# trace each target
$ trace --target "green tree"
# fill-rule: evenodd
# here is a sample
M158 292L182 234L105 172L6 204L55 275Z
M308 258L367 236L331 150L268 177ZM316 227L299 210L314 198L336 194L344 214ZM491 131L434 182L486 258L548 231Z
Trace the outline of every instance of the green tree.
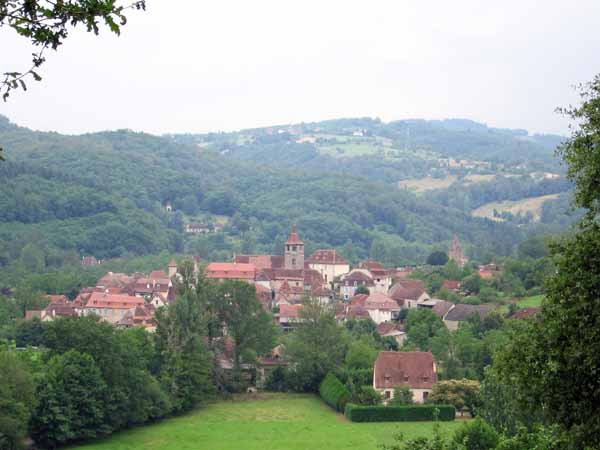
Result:
M227 281L218 284L213 295L209 296L208 306L213 315L217 325L224 325L222 331L234 341L234 371L239 371L241 362L254 363L257 356L267 354L274 347L277 330L270 314L265 311L256 295L256 290L254 286L245 282L237 281Z
M51 448L76 440L90 439L111 431L106 420L107 409L106 400L106 393L107 389L100 370L95 363L92 357L74 350L70 350L62 355L55 356L48 363L47 370L39 384L37 394L38 403L31 424L31 432L34 439L38 444Z
M369 295L370 293L369 289L364 285L361 285L357 287L355 291L355 295L364 294Z
M437 266L441 266L445 265L448 261L448 256L446 252L440 251L433 251L427 258L427 264Z
M318 388L319 384L328 372L342 366L347 349L347 339L341 327L337 324L333 312L326 307L321 305L318 301L310 300L305 303L300 315L300 321L296 330L286 337L286 352L293 365L293 371L291 375L295 390L315 392Z
M515 335L501 354L498 367L503 382L515 384L517 392L515 396L524 409L533 409L531 405L541 405L546 419L561 426L570 436L573 448L595 447L600 440L600 418L596 405L600 403L600 378L597 371L600 366L600 335L596 331L600 322L600 305L597 298L600 287L600 225L598 221L600 210L600 186L597 181L600 173L600 79L600 75L582 89L582 105L565 111L579 124L560 152L568 165L568 176L575 184L575 205L587 209L575 235L556 244L552 248L557 272L549 280L546 287L547 296L540 321L527 324L522 332Z
M203 278L193 280L190 265L181 264L180 271L183 277L177 300L166 309L160 307L156 315L157 327L155 335L157 352L159 380L169 395L173 410L177 412L187 411L202 402L212 397L214 393L214 385L211 379L211 356L206 342L208 335L207 298L210 293L210 287Z
M350 341L345 359L345 366L349 369L372 369L374 362L377 357L377 351L369 340L365 338L361 338L363 339Z
M480 418L476 418L475 420L463 424L454 434L452 440L455 444L459 445L462 444L465 450L494 450L500 441L500 437L493 427Z
M13 450L21 449L27 432L30 415L35 403L34 384L31 376L26 368L12 352L7 350L0 350L0 449Z
M479 294L482 284L482 280L479 274L477 272L476 274L470 275L466 277L462 280L462 289L467 292L471 294Z
M479 395L480 389L480 384L478 381L463 379L461 380L455 380L439 381L434 387L430 399L436 403L453 405L462 414L466 408L473 416L480 403Z
M395 388L393 397L390 401L390 404L395 406L404 405L409 405L413 403L413 394L408 386L401 386Z

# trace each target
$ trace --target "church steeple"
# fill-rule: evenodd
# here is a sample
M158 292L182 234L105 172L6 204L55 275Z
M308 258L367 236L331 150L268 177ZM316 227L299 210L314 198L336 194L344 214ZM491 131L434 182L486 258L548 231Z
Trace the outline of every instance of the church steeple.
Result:
M289 237L285 244L284 251L284 267L287 269L304 269L304 244L298 234L295 223L294 223Z

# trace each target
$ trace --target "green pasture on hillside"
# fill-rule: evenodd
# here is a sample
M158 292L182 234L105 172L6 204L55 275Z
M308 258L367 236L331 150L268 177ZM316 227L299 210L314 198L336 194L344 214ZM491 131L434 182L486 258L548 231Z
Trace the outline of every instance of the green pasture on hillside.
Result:
M396 433L401 432L407 437L431 435L434 423L429 422L377 423L352 423L330 408L318 396L295 394L261 394L257 397L218 402L181 417L169 419L156 424L125 431L99 441L71 448L90 450L261 450L315 450L319 449L334 450L376 450L381 443L389 442ZM460 422L441 422L440 426L443 433L450 432L460 426Z

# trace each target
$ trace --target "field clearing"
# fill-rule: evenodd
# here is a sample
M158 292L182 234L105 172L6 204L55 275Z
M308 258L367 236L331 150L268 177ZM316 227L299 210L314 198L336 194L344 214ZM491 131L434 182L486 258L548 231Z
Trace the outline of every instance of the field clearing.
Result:
M497 176L498 175L492 174L470 174L472 175L467 175L464 179L464 184L467 185L475 184L485 182L493 181Z
M535 295L537 296L526 297L518 301L517 304L520 308L531 307L540 307L545 297L545 295Z
M336 157L353 157L367 155L372 155L384 150L382 145L378 145L373 143L364 143L341 143L325 146L319 146L318 148L321 153Z
M509 212L515 215L520 213L523 215L529 212L533 213L534 221L539 221L540 219L542 205L547 201L557 199L560 194L551 194L543 196L527 198L516 201L505 201L488 203L472 211L472 215L476 217L480 217L498 221L503 221L503 219L499 217L494 217L494 210L500 212Z
M447 188L459 178L455 175L450 175L443 178L437 178L429 177L417 179L413 179L403 180L398 182L398 187L413 190L418 193L425 192L429 190L439 189L443 189Z
M390 442L396 433L401 432L407 437L431 435L435 423L429 422L374 423L352 423L329 408L318 396L297 394L261 394L260 399L254 399L219 402L181 417L165 420L159 423L122 432L100 441L70 448L90 450L280 450L311 450L315 449L340 450L376 450L380 444ZM440 422L442 433L450 432L461 425L457 422Z

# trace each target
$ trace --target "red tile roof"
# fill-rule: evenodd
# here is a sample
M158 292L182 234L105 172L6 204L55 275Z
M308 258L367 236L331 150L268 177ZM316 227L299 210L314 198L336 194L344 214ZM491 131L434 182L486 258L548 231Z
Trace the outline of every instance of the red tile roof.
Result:
M307 260L309 263L316 264L341 265L348 265L348 262L334 249L319 249L314 252Z
M289 319L296 319L300 317L300 312L304 306L302 304L298 304L292 305L280 304L280 310L279 314L280 320L284 318Z
M384 269L384 268L383 264L377 261L368 259L370 260L363 261L359 264L359 268L362 268L370 270L375 269Z
M365 302L365 308L368 310L399 310L400 308L399 304L393 299L384 294L380 293L375 293L368 296Z
M459 290L461 286L461 282L457 280L445 280L442 285L441 287L444 289L453 290Z
M402 280L393 285L389 292L390 297L399 302L406 300L416 300L422 295L426 292L424 288L424 282L421 280Z
M206 268L206 277L214 279L226 279L249 280L254 280L256 276L256 266L252 264L232 263L218 263L210 263Z
M100 292L93 292L90 296L85 306L87 308L97 308L120 309L130 309L136 306L145 304L144 298L119 294L108 294Z
M437 371L433 354L430 352L391 352L385 351L380 352L374 366L374 384L377 389L391 388L406 385L413 389L432 389L437 380Z
M403 325L397 323L391 322L381 322L377 327L377 331L380 336L385 336L393 332L404 332L404 328Z
M295 245L302 245L304 244L302 240L300 239L295 225L292 228L291 234L286 242L286 244Z
M263 255L236 255L233 262L237 263L254 264L259 271L265 269L269 269L282 268L284 264L284 257L280 255Z

